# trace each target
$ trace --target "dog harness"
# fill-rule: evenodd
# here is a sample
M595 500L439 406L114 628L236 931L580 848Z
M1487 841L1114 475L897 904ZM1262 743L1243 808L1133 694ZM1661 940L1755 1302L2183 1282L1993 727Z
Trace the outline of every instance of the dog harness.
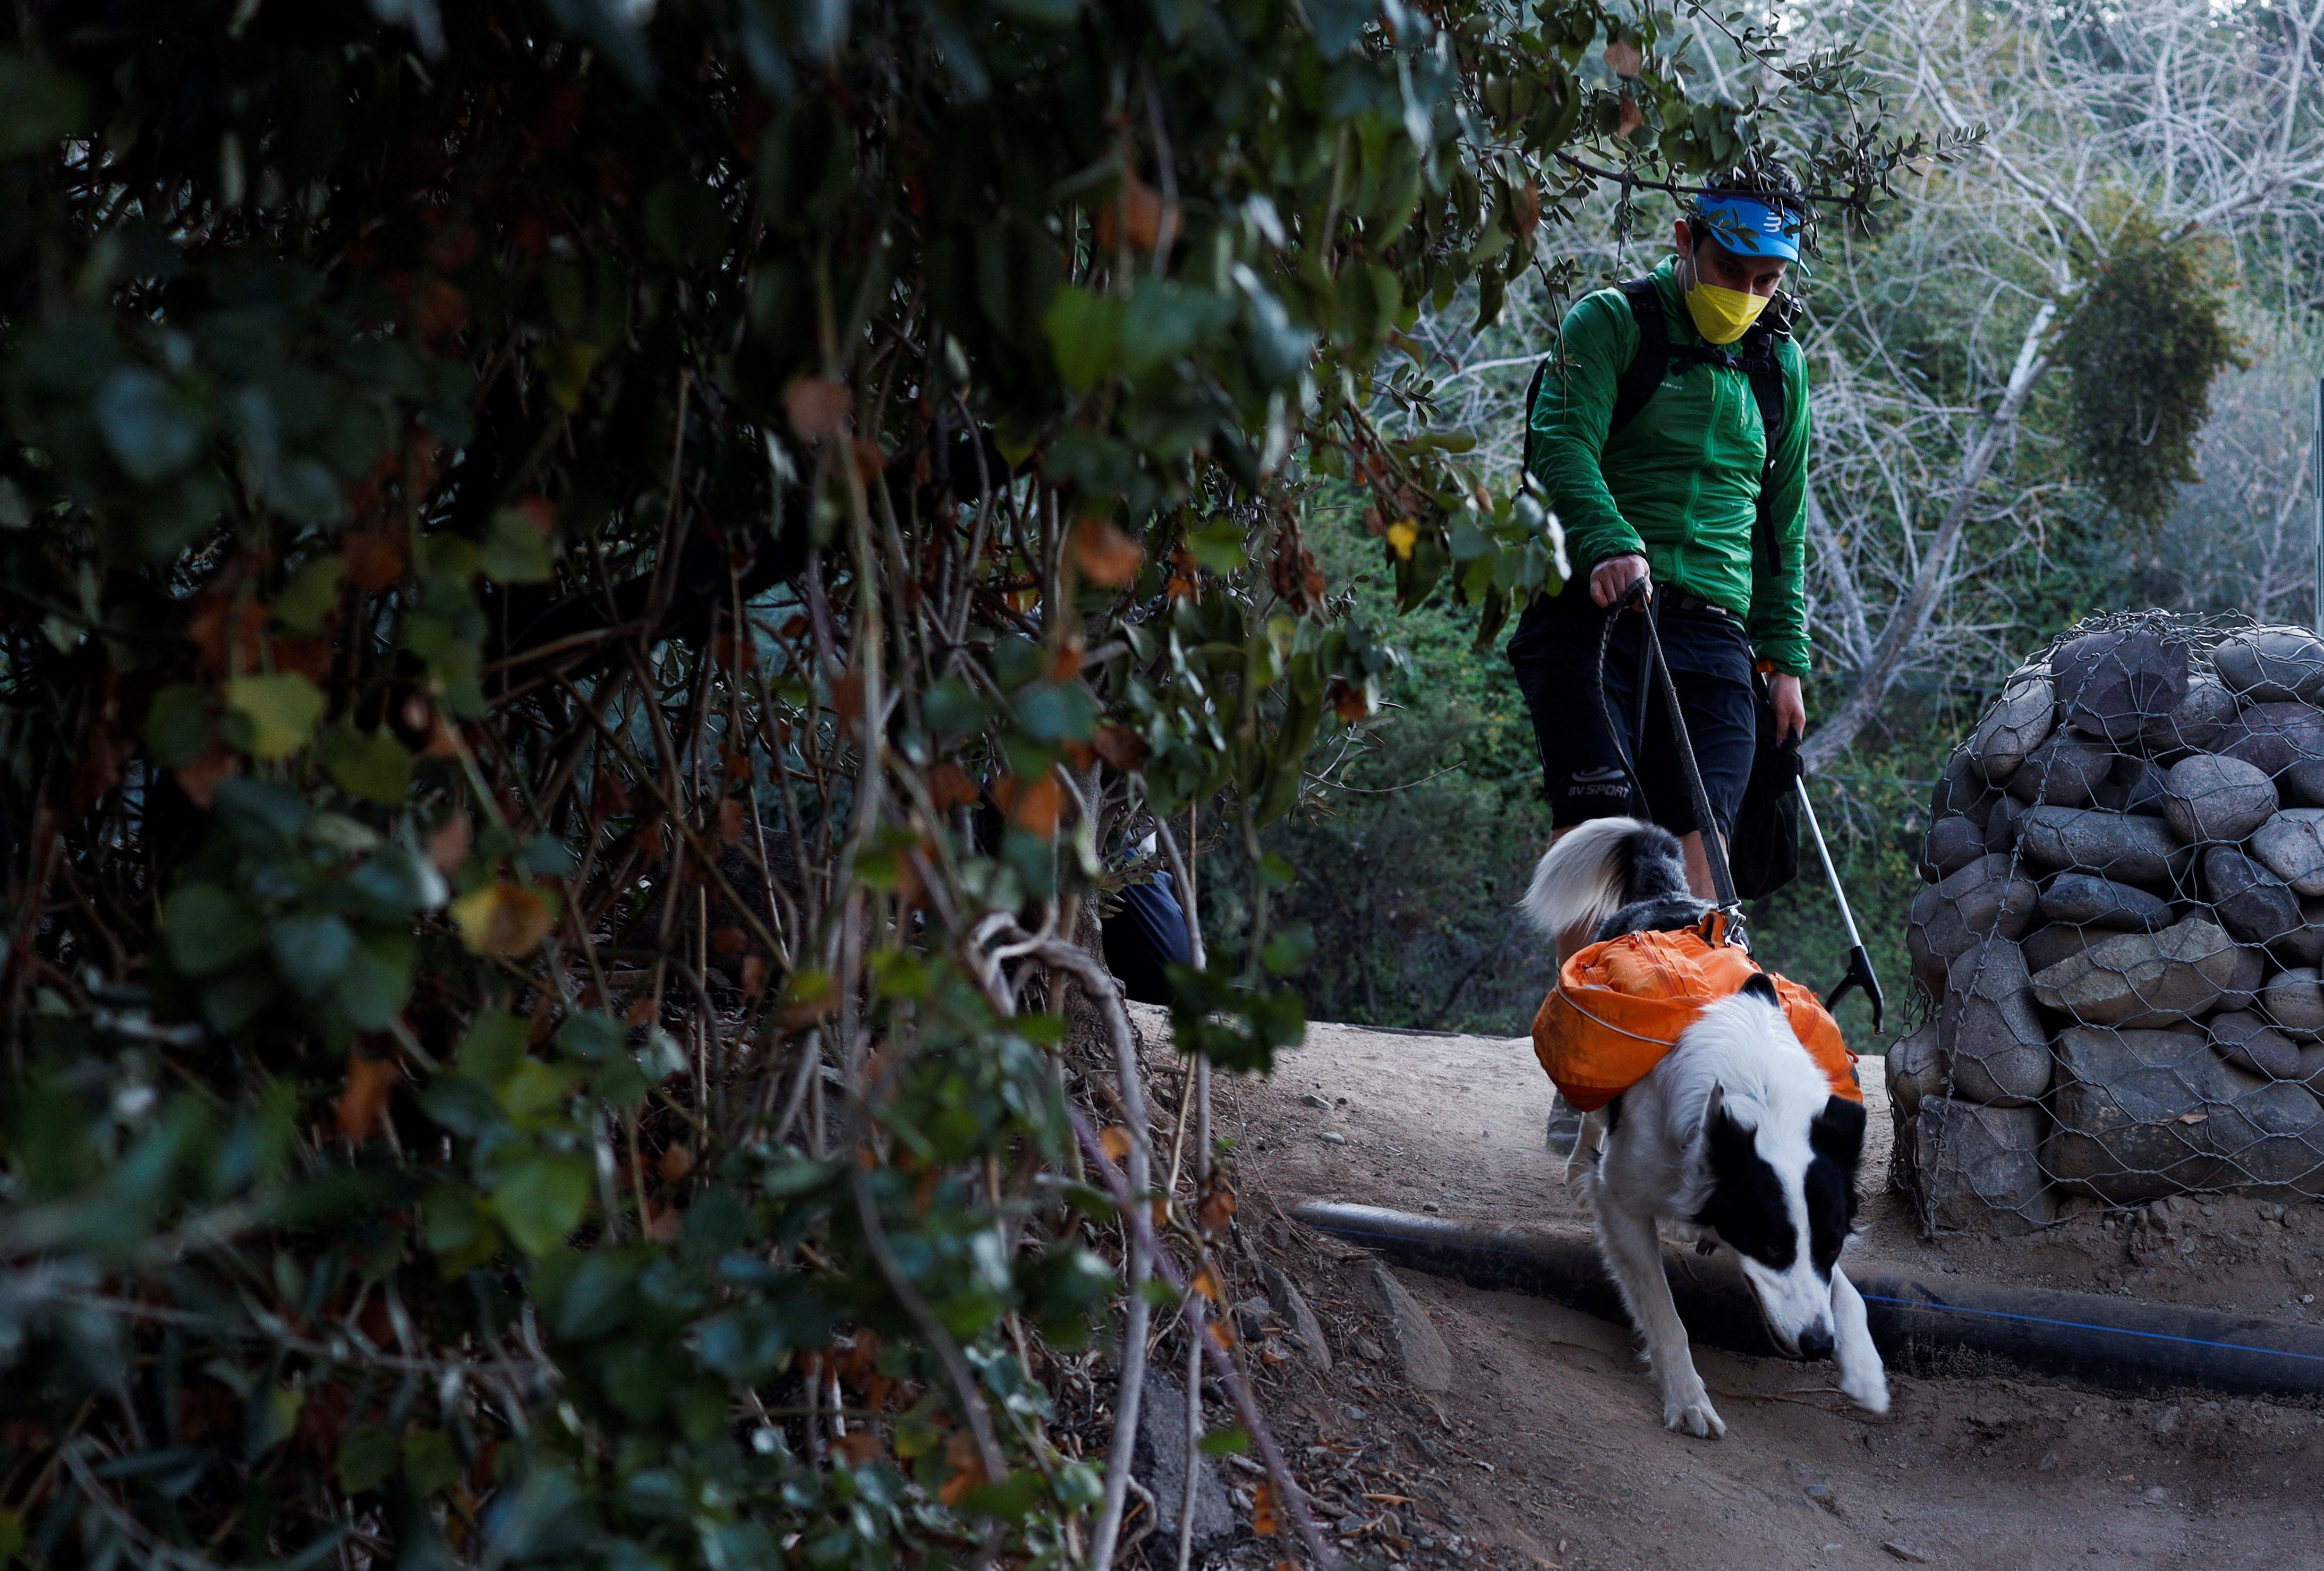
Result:
M1537 1059L1570 1105L1583 1114L1597 1110L1643 1079L1675 1045L1679 1037L1708 1004L1738 992L1759 969L1741 946L1725 942L1725 922L1715 912L1702 926L1680 930L1634 932L1592 944L1568 960L1533 1022L1533 1039ZM1769 974L1792 1029L1824 1073L1834 1095L1861 1103L1855 1054L1846 1048L1836 1022L1812 992L1787 979Z

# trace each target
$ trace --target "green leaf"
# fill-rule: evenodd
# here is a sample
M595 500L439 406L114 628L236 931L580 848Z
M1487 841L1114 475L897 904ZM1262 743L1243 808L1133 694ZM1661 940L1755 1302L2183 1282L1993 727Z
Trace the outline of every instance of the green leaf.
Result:
M358 1029L376 1031L391 1028L410 997L416 948L410 932L391 930L361 935L337 980L333 994L341 1010Z
M191 762L208 749L212 740L212 695L208 688L174 683L158 689L149 705L143 736L156 763L165 768L176 768Z
M1270 939L1262 951L1262 963L1268 971L1277 976L1287 976L1304 969L1314 955L1317 946L1311 929L1306 923L1294 923L1287 925Z
M589 1199L593 1173L588 1163L576 1157L545 1153L525 1158L502 1174L491 1201L493 1210L512 1238L524 1252L538 1256L558 1245L580 1223Z
M148 485L164 480L185 466L199 447L204 430L197 415L162 378L144 367L133 365L116 370L97 390L93 407L98 427L120 467L133 479Z
M512 1121L525 1126L539 1126L559 1113L581 1075L570 1066L554 1066L529 1057L520 1060L512 1071L500 1082L496 1095L500 1105Z
M1121 335L1121 303L1075 286L1060 288L1044 317L1044 327L1062 378L1075 391L1087 391L1116 369L1120 355Z
M558 1044L567 1052L587 1062L598 1063L621 1056L627 1036L627 1028L622 1023L603 1013L585 1012L570 1015L558 1032Z
M337 1466L341 1487L352 1494L375 1488L393 1474L398 1452L394 1438L386 1430L373 1425L349 1430L339 1447Z
M294 573L271 607L276 618L294 631L311 635L322 632L327 618L337 607L340 584L345 575L345 560L336 552L311 558Z
M256 913L237 896L210 883L192 883L182 887L169 900L163 917L164 932L173 964L186 976L198 978L210 975L258 950L268 937Z
M1250 1436L1237 1426L1204 1436L1198 1446L1204 1454L1213 1457L1242 1454L1250 1448Z
M388 805L400 805L408 795L412 765L411 754L387 731L365 732L351 725L340 724L328 728L318 741L317 755L337 786L351 795Z
M305 747L325 709L324 696L305 675L295 673L236 677L226 684L227 711L244 723L244 735L237 744L258 759L275 760L289 758Z
M462 1072L486 1085L497 1087L524 1059L530 1027L523 1018L502 1011L485 1010L475 1015L459 1050L458 1063Z
M23 51L0 50L0 161L12 161L88 127L90 119L89 95L78 79ZM9 1552L0 1548L0 1561Z
M1190 531L1185 537L1187 547L1201 565L1214 573L1223 575L1234 573L1248 563L1241 527L1232 516L1222 516L1199 530Z
M404 1477L415 1493L422 1497L434 1494L456 1481L464 1471L450 1439L441 1430L420 1429L405 1437L401 1447Z
M549 582L555 575L553 558L541 530L521 511L512 507L496 510L479 556L479 569L488 577L503 583L524 583Z
M344 921L337 915L292 915L275 922L268 937L278 972L295 992L307 998L318 997L345 969L354 951L354 934Z

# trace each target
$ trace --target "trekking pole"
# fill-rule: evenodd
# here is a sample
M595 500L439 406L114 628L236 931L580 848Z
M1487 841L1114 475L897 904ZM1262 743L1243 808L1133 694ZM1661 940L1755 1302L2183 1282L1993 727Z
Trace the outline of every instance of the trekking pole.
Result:
M1831 1012L1851 987L1863 991L1872 1010L1875 1034L1882 1033L1885 1007L1883 993L1855 922L1840 877L1821 830L1803 776L1795 776L1795 788L1851 945L1846 973L1837 986L1822 998L1825 1008Z

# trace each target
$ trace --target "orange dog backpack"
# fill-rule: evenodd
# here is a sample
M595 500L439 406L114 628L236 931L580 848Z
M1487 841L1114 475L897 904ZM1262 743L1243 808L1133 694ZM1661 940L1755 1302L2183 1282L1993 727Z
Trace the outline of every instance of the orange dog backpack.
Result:
M1600 1108L1646 1077L1674 1046L1680 1035L1707 1004L1737 992L1759 969L1740 946L1724 942L1724 923L1715 914L1700 928L1632 932L1590 945L1567 960L1533 1023L1533 1041L1541 1064L1572 1107L1585 1113ZM1847 1049L1832 1016L1811 991L1782 977L1771 978L1794 1034L1823 1070L1835 1095L1861 1102L1854 1054Z

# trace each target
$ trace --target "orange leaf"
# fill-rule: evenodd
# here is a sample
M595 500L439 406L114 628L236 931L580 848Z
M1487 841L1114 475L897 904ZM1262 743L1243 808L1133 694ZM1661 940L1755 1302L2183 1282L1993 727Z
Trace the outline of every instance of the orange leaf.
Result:
M1231 1190L1219 1186L1204 1198L1198 1211L1199 1226L1207 1235L1216 1235L1226 1227L1236 1210L1236 1199Z
M754 954L744 957L741 969L741 986L746 1002L755 1001L764 988L768 967L764 957Z
M1128 1126L1120 1125L1108 1125L1100 1134L1100 1144L1108 1157L1117 1162L1125 1160L1132 1148L1133 1143Z
M683 1144L673 1144L664 1151L657 1164L659 1174L665 1183L675 1185L682 1181L690 1172L695 1163L695 1159L690 1148Z
M1047 773L1028 783L1013 775L1003 776L994 786L994 797L1013 824L1046 840L1055 836L1063 807L1063 791L1053 773Z
M800 376L792 380L783 391L784 410L797 433L809 441L818 441L839 434L847 427L852 404L846 389L838 382Z
M712 933L711 948L723 958L732 960L742 954L748 947L748 936L741 927L729 925L718 928Z
M1109 587L1124 587L1134 581L1146 556L1143 549L1136 541L1107 520L1084 517L1076 523L1070 544L1074 564L1090 582Z
M383 1112L400 1071L392 1061L374 1059L356 1053L349 1057L345 1086L335 1108L342 1135L353 1144L363 1144Z
M1148 749L1144 739L1130 728L1108 724L1098 729L1093 739L1093 748L1098 757L1113 768L1125 773L1135 771L1142 762Z
M472 842L472 826L465 814L456 813L441 825L428 833L423 841L428 858L439 870L447 874L456 871L468 855Z
M1261 1480L1255 1485L1251 1528L1255 1535L1275 1535L1281 1531L1271 1480Z
M743 835L747 818L747 804L741 797L728 796L720 803L718 819L718 832L722 843L728 846L735 845Z
M1222 1302L1222 1289L1214 1272L1206 1265L1196 1273L1189 1282L1190 1290L1200 1294L1213 1303Z
M863 678L859 671L850 670L840 676L833 684L832 706L843 723L852 725L861 717L863 706Z
M213 744L208 750L175 771L175 777L188 798L205 810L212 807L217 785L239 773L239 760L224 744Z
M1176 210L1164 203L1157 192L1142 179L1135 170L1125 170L1119 195L1096 209L1095 225L1099 248L1109 251L1116 248L1120 238L1125 234L1133 251L1152 252L1159 243L1166 225L1175 231L1177 226Z
M1628 139L1644 124L1643 113L1634 97L1626 90L1620 102L1618 115L1617 136Z
M945 1459L954 1470L939 1489L939 1497L946 1506L956 1507L967 1494L987 1481L972 1437L964 1433L956 1432L948 1438L945 1447Z
M955 807L972 804L977 800L978 790L962 769L955 765L945 762L930 770L927 777L927 785L933 804L940 811L948 811Z
M530 953L545 938L555 917L549 904L536 890L513 884L495 883L452 903L451 913L470 950L483 955L516 956Z

